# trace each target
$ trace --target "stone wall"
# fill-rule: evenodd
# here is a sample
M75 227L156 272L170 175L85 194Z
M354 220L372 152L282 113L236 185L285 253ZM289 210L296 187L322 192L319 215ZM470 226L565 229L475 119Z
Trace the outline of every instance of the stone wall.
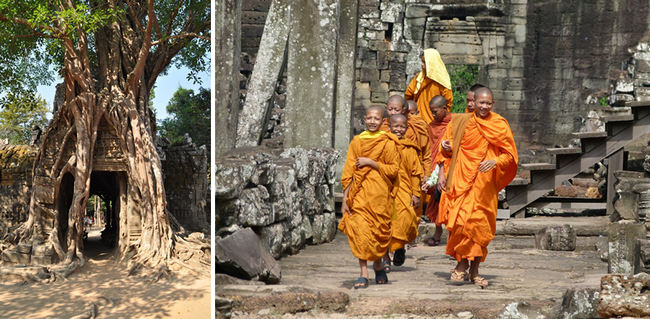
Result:
M164 148L165 159L161 161L167 201L167 207L170 213L185 227L192 231L210 230L210 207L207 203L208 193L207 166L208 160L206 146L196 147L191 141L184 138L182 145Z
M31 180L33 164L37 149L34 147L24 146L4 145L0 147L0 239L5 231L10 227L14 226L27 219L29 200L31 193Z
M258 235L273 257L278 258L286 254L294 254L306 244L316 244L332 241L336 232L336 220L333 189L336 178L335 166L340 152L330 148L319 148L303 149L299 148L275 149L260 146L237 148L217 159L215 165L215 223L218 236L225 236L245 227L251 227Z

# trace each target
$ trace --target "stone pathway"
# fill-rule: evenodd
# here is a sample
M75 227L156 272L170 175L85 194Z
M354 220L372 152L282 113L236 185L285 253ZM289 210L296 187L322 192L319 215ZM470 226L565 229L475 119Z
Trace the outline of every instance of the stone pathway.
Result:
M282 269L282 280L280 285L225 285L217 286L217 294L224 293L244 296L277 294L284 292L314 292L335 291L349 295L350 303L344 316L363 318L392 314L392 318L416 318L421 315L430 317L455 318L464 311L471 311L475 318L490 318L511 301L527 301L549 310L568 288L579 286L584 287L599 287L601 276L607 274L607 263L601 260L595 248L596 241L607 241L606 237L581 237L578 241L578 250L571 252L545 251L534 249L534 237L528 235L510 236L499 230L499 234L488 248L489 252L486 262L482 263L480 274L490 282L489 288L483 289L469 283L454 283L449 280L450 270L457 263L444 254L446 240L443 236L442 246L430 247L421 244L408 250L405 265L392 268L387 286L374 284L374 275L370 267L370 286L366 289L353 289L354 282L358 276L358 262L351 253L346 236L339 232L331 243L307 247L295 255L282 258L280 262ZM250 318L279 314L251 311L249 313L235 312L233 317ZM322 314L312 311L285 318L320 318ZM498 227L505 227L503 222Z

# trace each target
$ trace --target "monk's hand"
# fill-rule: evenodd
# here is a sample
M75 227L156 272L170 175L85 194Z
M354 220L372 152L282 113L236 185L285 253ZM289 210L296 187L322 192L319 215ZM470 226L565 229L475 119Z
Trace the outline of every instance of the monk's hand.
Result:
M444 173L443 173L439 175L438 180L436 186L439 192L442 192L446 191L446 179Z
M423 192L427 192L429 188L425 182L423 185L422 183L421 189Z
M479 171L485 173L489 172L496 164L496 161L493 159L489 159L491 160L484 161L479 163Z
M370 159L366 157L358 157L356 163L357 168L362 168L362 167L370 165Z
M411 202L411 207L415 207L413 208L417 209L420 207L421 203L421 202L418 196L412 195Z
M346 213L351 216L352 215L346 202L345 199L344 199L341 206L341 212L344 216Z
M441 143L441 147L447 152L453 151L452 150L451 144L449 140L443 140Z

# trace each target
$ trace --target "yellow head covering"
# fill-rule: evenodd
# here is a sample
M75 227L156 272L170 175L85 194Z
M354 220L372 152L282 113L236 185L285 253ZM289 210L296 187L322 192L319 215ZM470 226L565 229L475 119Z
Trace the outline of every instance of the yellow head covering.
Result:
M450 77L438 51L435 49L432 48L424 50L424 56L426 68L426 77L427 77L437 82L446 88L451 90L451 84ZM416 80L417 84L415 93L419 93L418 92L424 79L424 74L420 71Z

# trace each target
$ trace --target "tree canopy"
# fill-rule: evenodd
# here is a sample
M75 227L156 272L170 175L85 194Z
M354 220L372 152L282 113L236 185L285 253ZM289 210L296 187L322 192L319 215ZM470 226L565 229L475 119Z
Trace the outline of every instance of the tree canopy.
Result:
M16 93L9 93L0 99L0 138L8 138L10 144L26 144L30 141L32 128L35 124L42 128L48 123L46 116L48 110L46 101L39 95L30 91L23 91Z
M211 107L210 90L200 87L199 91L196 95L193 89L186 89L179 87L170 100L166 108L167 112L171 116L162 121L159 126L159 134L163 137L169 138L172 143L176 143L180 142L184 134L187 132L197 146L206 145L209 155L211 138L211 122L210 111Z

